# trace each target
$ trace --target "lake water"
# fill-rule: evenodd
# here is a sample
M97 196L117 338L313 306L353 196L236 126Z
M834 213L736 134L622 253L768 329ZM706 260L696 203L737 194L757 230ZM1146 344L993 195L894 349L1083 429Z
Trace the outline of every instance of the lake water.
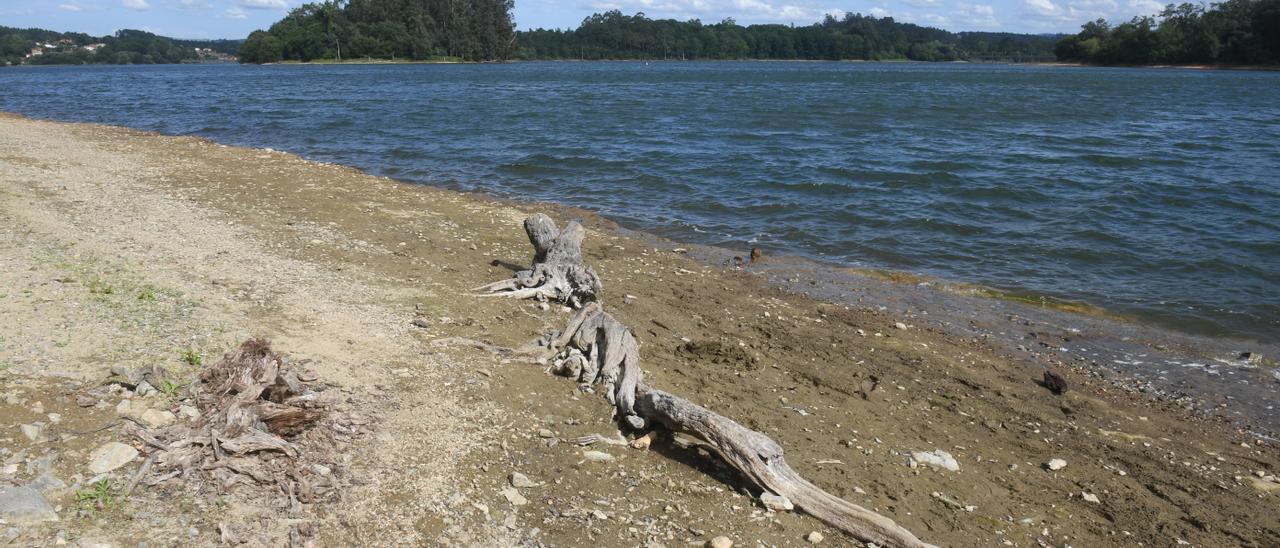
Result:
M600 212L622 224L682 241L800 255L838 264L904 270L1028 294L1077 299L1185 331L1268 340L1280 335L1280 73L937 64L736 62L634 63L528 63L493 65L61 67L0 69L0 110L59 120L98 122L288 151L408 181L579 206Z

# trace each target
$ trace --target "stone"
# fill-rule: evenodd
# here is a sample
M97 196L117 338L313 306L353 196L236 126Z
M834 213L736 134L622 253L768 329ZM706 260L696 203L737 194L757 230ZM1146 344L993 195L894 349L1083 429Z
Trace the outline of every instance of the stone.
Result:
M583 456L587 461L598 462L606 462L614 460L614 457L608 453L602 452L600 451L588 450L583 452Z
M136 385L134 391L137 395L142 396L146 396L153 393L158 391L150 383L146 381L142 381Z
M47 416L51 423L60 423L62 419L61 414L57 413L49 413Z
M734 546L734 542L726 536L717 536L707 542L705 546L708 548L731 548Z
M412 320L411 324L415 327L422 328L429 328L431 325L430 321L424 318L417 318Z
M1065 460L1058 458L1054 458L1049 461L1045 466L1048 470L1053 471L1061 470L1067 466L1067 462Z
M935 468L941 468L952 471L959 471L960 468L958 463L952 455L945 451L941 450L936 450L931 452L916 451L912 453L912 458L919 463L928 465Z
M178 411L178 415L187 420L192 421L197 419L202 415L196 407L188 405L181 405Z
M52 507L37 490L29 487L23 487L0 485L0 518L13 525L23 525L55 521L59 520L57 514Z
M526 488L535 487L538 485L522 473L514 472L508 477L512 487L519 488Z
M102 474L120 468L137 458L138 452L134 447L118 442L110 442L97 448L90 454L89 469L96 474Z
M514 506L522 506L527 504L528 500L513 487L506 487L500 491L501 495L510 503Z
M1239 355L1239 359L1250 365L1259 365L1262 363L1263 357L1261 354L1254 352L1243 352Z
M117 414L122 415L129 415L132 410L131 400L127 399L122 399L117 405L115 409Z
M1082 493L1082 497L1085 501L1093 503L1100 503L1100 499L1096 494L1088 493Z
M538 431L538 436L545 439L552 438L556 436L551 430L543 428Z
M76 397L76 404L80 407L85 408L94 406L100 401L93 397L85 395L81 395Z
M29 441L35 442L39 440L43 432L43 426L39 423L35 423L31 424L27 424L21 425L20 429L24 436L29 439Z
M767 492L760 495L760 500L763 505L770 510L775 511L790 511L794 509L794 505L787 497Z
M140 420L151 428L161 428L167 426L176 422L177 418L175 414L166 410L148 409L141 414Z
M806 541L812 544L817 544L821 543L825 538L823 534L817 531L813 531L806 536Z
M897 329L901 330L905 330L907 329L907 325L906 324L901 322L897 322L894 327Z
M42 474L30 483L28 487L32 488L42 493L46 494L66 488L66 482L47 472Z

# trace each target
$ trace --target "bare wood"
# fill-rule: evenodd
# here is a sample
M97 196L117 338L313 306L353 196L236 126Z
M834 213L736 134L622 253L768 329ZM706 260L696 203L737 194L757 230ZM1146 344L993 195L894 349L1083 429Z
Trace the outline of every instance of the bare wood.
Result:
M531 269L517 272L514 278L490 283L471 290L482 296L497 296L521 299L532 298L540 300L561 302L577 307L598 299L602 290L601 282L594 270L584 264L581 246L586 231L578 221L570 221L561 231L547 215L539 213L524 220L524 228L535 251Z
M888 518L830 494L804 479L784 462L782 448L771 438L680 397L642 385L637 393L636 408L640 414L651 420L656 420L671 430L690 434L710 444L727 462L760 488L787 498L798 508L833 527L837 528L860 540L885 546L908 547L930 547Z

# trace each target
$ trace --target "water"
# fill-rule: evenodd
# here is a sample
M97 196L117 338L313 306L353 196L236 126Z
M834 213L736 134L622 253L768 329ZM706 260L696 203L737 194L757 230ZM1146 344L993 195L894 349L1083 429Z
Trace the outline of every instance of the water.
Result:
M1186 331L1266 340L1280 333L1280 73L930 64L720 62L716 63L532 63L497 65L51 67L0 70L0 109L53 119L98 122L289 151L409 181L569 204L599 211L625 225L683 241L801 255L839 264L910 271L1023 293L1081 300Z

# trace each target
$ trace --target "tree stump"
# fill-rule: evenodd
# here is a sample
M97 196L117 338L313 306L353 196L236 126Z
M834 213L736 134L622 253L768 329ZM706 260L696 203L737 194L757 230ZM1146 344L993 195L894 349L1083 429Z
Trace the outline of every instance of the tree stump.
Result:
M535 251L531 269L517 272L514 278L485 285L471 290L483 296L501 296L521 299L527 298L564 303L576 308L599 299L602 291L602 283L593 269L583 263L581 244L586 231L578 221L569 221L562 232L548 215L538 213L524 220L524 228Z

